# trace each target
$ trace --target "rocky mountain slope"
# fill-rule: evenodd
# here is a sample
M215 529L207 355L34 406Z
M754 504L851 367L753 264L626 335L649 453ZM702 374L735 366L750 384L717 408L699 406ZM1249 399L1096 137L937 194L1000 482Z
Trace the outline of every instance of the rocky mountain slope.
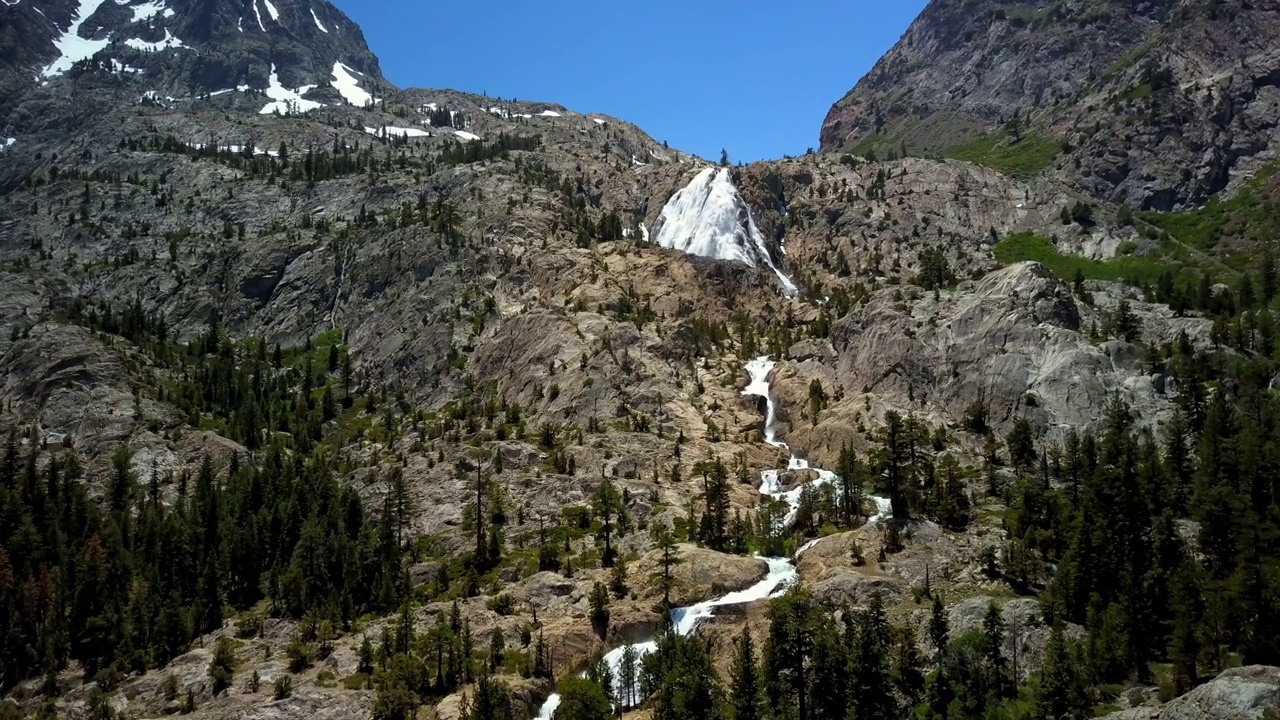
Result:
M296 0L117 2L20 0L0 6L0 417L35 476L73 453L95 498L109 496L126 448L125 474L170 504L207 457L220 468L260 463L273 441L303 456L297 427L256 427L191 390L199 356L264 361L280 346L272 377L308 379L279 393L315 420L316 457L382 521L402 506L404 616L418 629L461 617L475 639L504 638L514 657L532 658L531 642L514 643L536 626L560 677L578 672L596 652L649 637L660 621L661 527L680 534L675 604L695 604L766 578L765 562L698 546L695 516L708 502L707 473L731 467L724 507L762 527L772 510L759 473L774 470L778 490L808 497L849 449L861 455L868 492L887 494L879 473L884 422L899 412L929 432L929 468L954 460L967 510L958 525L930 515L891 523L869 496L838 527L805 511L785 538L752 529L780 555L810 542L794 573L825 607L864 606L879 592L896 626L923 626L918 587L946 598L958 639L994 599L1010 627L1009 652L1032 650L1022 681L1044 657L1051 630L1011 568L1004 498L988 488L1021 481L1026 468L998 466L1001 438L1028 426L1046 454L1073 433L1107 430L1106 404L1122 399L1136 429L1158 431L1191 401L1179 357L1222 344L1222 322L1120 281L1106 259L1152 239L1108 203L1081 215L1082 190L1155 208L1164 201L1134 198L1132 172L1102 190L1086 186L1082 152L1121 141L1102 128L1044 173L1015 173L953 159L872 159L839 151L723 169L667 146L622 120L558 105L389 86L355 25L327 2ZM1044 47L1034 35L1076 16L1070 3L986 9L938 1L827 123L825 150L891 135L893 123L955 115L967 141L1031 111L1027 133L1065 139L1090 87L1073 71L1017 82L996 67L1052 67L1049 57L1105 69L1153 32L1192 32L1212 20L1155 2L1106 13ZM48 694L64 714L87 714L106 687L113 709L138 717L191 709L202 717L372 716L380 695L361 642L397 633L396 613L359 618L322 641L311 623L263 599L156 666L100 676L74 660L45 680L24 676L11 695L34 711ZM614 583L599 543L598 493L608 478L629 521L613 541L630 569L630 591L615 594L607 633L588 620L595 585ZM991 79L966 96L927 85L926 64L958 61L985 21L1001 61L972 70ZM470 511L482 475L503 501L502 563L479 574L463 567L476 548ZM723 666L737 632L766 633L765 601L721 611L703 628ZM1275 688L1266 669L1229 673L1168 713L1223 692L1261 708ZM1002 248L1044 235L1064 254L1096 258L1078 278L1049 263L1011 261ZM1193 179L1150 175L1154 195L1179 202L1213 190L1214 157L1191 163ZM516 667L500 668L523 712L535 713L553 685ZM779 363L766 380L777 417L766 427L763 398L745 395L748 361L764 354ZM207 670L222 637L234 647L237 684L215 692ZM1267 133L1269 84L1238 113L1249 144ZM429 700L439 718L461 717L464 691L455 688ZM302 636L325 648L313 667L288 667ZM1215 81L1234 88L1265 62L1250 54L1243 71ZM1116 70L1114 84L1165 55L1151 42L1151 57ZM1245 8L1237 21L1268 22L1268 9ZM556 537L555 564L541 559L549 526ZM220 332L241 346L201 352ZM1109 39L1105 50L1079 51L1091 33ZM1025 99L1032 83L1062 102ZM291 692L266 689L288 676Z
M383 83L377 58L369 51L360 28L330 3L320 0L313 2L147 0L122 2L100 0L59 0L52 2L7 2L0 10L0 135L7 138L43 132L69 133L80 123L105 114L140 87L157 98L178 97L190 98L235 92L261 95L286 107L304 86L315 86L316 93L306 93L314 102L366 104ZM75 86L56 79L74 77ZM68 90L81 88L72 98Z
M1200 0L1025 2L938 0L930 3L894 48L828 114L821 131L822 149L875 149L879 154L950 155L981 161L995 159L1000 142L1023 145L1013 153L1035 168L1046 167L1096 197L1142 209L1166 210L1197 205L1246 178L1275 155L1280 104L1280 50L1275 43L1280 14L1270 3Z

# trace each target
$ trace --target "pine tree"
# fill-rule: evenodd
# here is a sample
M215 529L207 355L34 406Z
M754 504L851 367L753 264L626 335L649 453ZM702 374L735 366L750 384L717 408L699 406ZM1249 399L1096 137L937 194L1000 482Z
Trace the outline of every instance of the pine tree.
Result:
M601 558L602 565L607 568L612 567L615 561L615 552L612 544L614 531L614 518L622 512L621 499L617 491L616 487L608 477L604 477L599 485L593 498L593 513L601 519L601 526L597 536L604 546Z
M1076 668L1067 650L1062 621L1058 620L1054 624L1050 635L1040 676L1039 688L1035 698L1035 716L1052 720L1065 720L1088 717L1089 702L1081 690L1076 674Z
M588 679L574 676L570 676L561 681L559 688L560 703L555 712L555 720L611 720L614 716L614 711L607 693L601 685Z
M761 683L753 645L749 629L744 628L736 645L736 652L730 676L730 695L732 706L729 720L762 720L763 716Z
M860 521L862 493L860 468L856 452L845 441L841 447L837 462L836 473L840 480L840 510L841 526L846 527L855 527Z
M662 525L656 532L656 542L657 548L660 552L660 569L650 577L663 592L663 607L667 609L671 608L670 592L680 583L673 573L674 567L682 561L678 554L678 549L670 529Z
M617 682L619 693L618 702L624 710L634 707L641 701L639 683L641 666L639 653L634 645L627 645L620 660Z
M823 619L820 610L807 590L797 587L771 602L768 613L770 621L769 635L764 650L765 682L772 713L775 717L794 717L798 720L813 720L810 709L810 662L817 636L822 632Z
M628 593L627 580L627 567L625 558L618 557L610 573L610 582L609 587L616 598L621 599L625 598Z
M888 720L895 715L895 702L890 692L891 682L888 647L890 642L879 593L875 593L868 604L868 608L858 615L850 665L851 681L850 695L856 708L858 720Z
M999 608L991 601L984 617L982 630L983 638L983 654L986 666L990 674L989 691L994 698L1002 698L1006 696L1009 684L1006 660L1003 655L1003 650L1005 627Z
M511 720L513 713L510 691L506 684L486 673L479 677L471 693L464 697L462 716L463 720Z
M208 667L208 674L212 681L212 692L215 696L231 686L233 678L235 659L231 639L227 636L218 637L213 656Z
M924 690L925 680L922 670L924 663L923 658L916 643L915 634L911 628L903 627L896 629L893 634L895 638L891 674L894 687L902 697L906 698L909 706L914 706L921 700Z
M590 595L591 612L590 616L593 629L602 639L606 637L608 629L610 615L609 608L609 595L608 591L603 583L596 581L593 585Z
M712 460L700 463L695 467L694 472L702 475L703 483L704 511L699 524L699 537L709 548L719 551L725 551L729 544L729 506L728 471L718 456Z

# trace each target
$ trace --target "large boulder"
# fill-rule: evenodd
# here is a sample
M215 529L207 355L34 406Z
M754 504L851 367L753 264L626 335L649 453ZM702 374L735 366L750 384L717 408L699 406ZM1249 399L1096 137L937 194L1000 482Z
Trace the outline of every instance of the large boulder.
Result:
M768 564L761 559L727 554L687 544L680 544L677 551L681 561L671 569L677 583L671 593L671 602L677 606L686 606L737 590L744 589L764 579L768 572ZM661 592L656 583L647 580L661 570L661 551L655 549L645 555L627 570L637 581L632 583L641 598L656 600L661 599Z
M1167 703L1158 716L1159 720L1243 720L1263 717L1267 711L1280 712L1280 667L1255 665L1225 670L1216 678Z

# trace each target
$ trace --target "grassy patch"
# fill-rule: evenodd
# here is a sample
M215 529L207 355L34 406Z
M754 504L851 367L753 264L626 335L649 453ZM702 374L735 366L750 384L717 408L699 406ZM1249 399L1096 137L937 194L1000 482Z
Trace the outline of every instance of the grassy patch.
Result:
M987 134L963 145L950 149L948 156L992 168L1014 177L1028 177L1036 174L1048 167L1062 150L1061 145L1053 139L1033 133L1027 133L1017 142L1004 131Z
M1030 233L1019 233L1006 236L993 249L996 260L1004 265L1022 261L1038 261L1064 281L1072 282L1079 273L1088 279L1103 280L1141 284L1145 282L1153 282L1168 268L1168 264L1151 258L1132 256L1121 256L1104 261L1094 260L1078 256L1062 254L1048 238Z
M1151 212L1141 213L1140 217L1183 243L1202 250L1214 249L1223 239L1236 239L1261 245L1280 236L1280 182L1273 164L1261 170L1233 196L1225 199L1216 194L1203 206L1194 210L1173 213Z
M851 154L863 157L875 156L880 159L902 156L904 149L906 155L918 157L941 157L951 148L970 142L984 132L983 126L971 119L945 112L938 112L924 118L905 118L888 123L877 132L844 149Z
M1148 54L1161 36L1157 33L1136 48L1120 58L1105 70L1101 76L1101 80L1106 81L1126 71L1134 66Z

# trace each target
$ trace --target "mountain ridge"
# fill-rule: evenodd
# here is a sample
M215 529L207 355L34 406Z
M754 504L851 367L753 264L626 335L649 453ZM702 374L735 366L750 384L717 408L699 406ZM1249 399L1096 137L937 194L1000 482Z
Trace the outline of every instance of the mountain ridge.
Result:
M821 146L828 151L855 149L943 156L984 137L1021 139L1022 134L1040 133L1062 149L1043 167L1097 198L1138 209L1166 211L1197 206L1216 193L1234 187L1233 177L1249 177L1275 153L1280 90L1273 81L1280 64L1280 48L1273 42L1280 15L1274 7L1235 0L1207 3L1184 0L1083 2L1004 2L969 0L933 0L881 62L830 110L822 125Z

